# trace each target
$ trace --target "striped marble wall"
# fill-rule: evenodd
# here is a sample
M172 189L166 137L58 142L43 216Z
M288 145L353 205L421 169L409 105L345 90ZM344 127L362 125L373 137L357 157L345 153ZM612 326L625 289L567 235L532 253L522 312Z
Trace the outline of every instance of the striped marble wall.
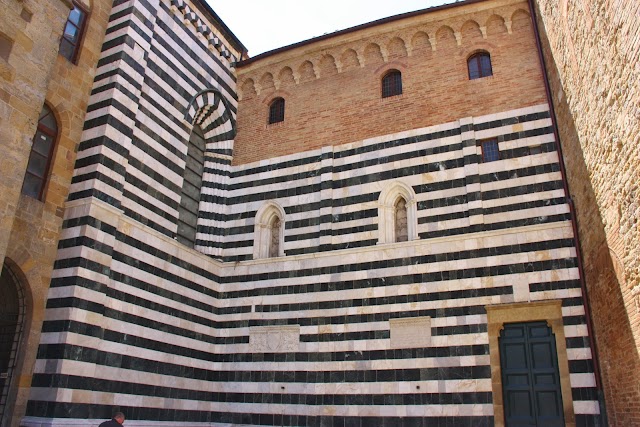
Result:
M198 32L203 21L166 0L115 1L94 86L51 285L25 426L96 425L117 409L126 413L128 426L280 425L295 426L493 426L494 418L486 306L552 300L561 301L574 411L578 425L594 425L599 419L594 372L574 240L548 106L538 105L480 117L461 117L457 121L240 166L232 166L236 108L235 82L230 60ZM174 240L186 152L192 122L202 125L208 140L196 248L187 248ZM269 202L284 211L284 256L254 260L256 214ZM384 196L404 189L414 210L409 241L392 243L383 237ZM498 139L501 160L482 164L478 140Z

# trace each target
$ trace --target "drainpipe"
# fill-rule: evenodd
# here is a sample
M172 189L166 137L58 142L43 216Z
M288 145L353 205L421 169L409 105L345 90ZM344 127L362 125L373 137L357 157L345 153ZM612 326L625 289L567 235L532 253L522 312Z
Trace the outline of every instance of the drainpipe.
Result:
M559 157L559 162L563 185L564 190L570 210L570 216L575 242L576 253L577 257L581 288L583 296L583 304L585 308L585 317L592 350L592 358L594 365L594 373L601 417L606 427L608 424L602 384L600 366L590 310L585 281L585 277L581 251L574 203L569 192L568 183L557 124L557 119L554 108L548 76L546 70L546 66L542 49L541 40L536 15L534 0L528 0L535 37L541 71L543 77L547 101L549 106L555 140L555 144Z

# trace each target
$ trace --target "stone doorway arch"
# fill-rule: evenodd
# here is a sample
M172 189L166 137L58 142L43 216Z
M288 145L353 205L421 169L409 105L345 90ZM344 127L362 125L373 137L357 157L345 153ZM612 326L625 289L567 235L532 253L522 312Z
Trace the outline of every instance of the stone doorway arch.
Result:
M15 373L25 325L26 301L24 289L16 273L4 262L0 276L0 426L4 427L9 424L11 417L12 402L15 398Z

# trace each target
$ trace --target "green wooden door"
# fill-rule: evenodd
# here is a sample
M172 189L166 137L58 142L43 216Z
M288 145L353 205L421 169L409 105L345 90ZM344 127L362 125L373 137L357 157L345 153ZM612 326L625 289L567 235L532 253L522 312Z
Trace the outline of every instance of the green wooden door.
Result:
M555 337L546 322L521 323L506 324L500 336L500 350L505 420L507 427L540 426L549 427L564 426L563 408L557 358Z

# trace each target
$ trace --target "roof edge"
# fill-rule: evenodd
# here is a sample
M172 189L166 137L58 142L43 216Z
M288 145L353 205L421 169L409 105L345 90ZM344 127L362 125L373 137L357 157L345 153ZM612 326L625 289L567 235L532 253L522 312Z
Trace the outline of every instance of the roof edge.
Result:
M213 20L215 24L218 24L219 28L218 28L226 39L228 39L235 49L239 51L241 58L248 55L248 50L229 28L219 16L215 12L211 6L204 0L193 0L194 4L199 8L201 12L206 14L210 16Z
M487 0L463 0L450 3L391 16L383 18L359 25L319 36L274 49L235 63L237 68L249 65L261 59L307 45L324 40L376 26L424 14L472 4L483 2Z

